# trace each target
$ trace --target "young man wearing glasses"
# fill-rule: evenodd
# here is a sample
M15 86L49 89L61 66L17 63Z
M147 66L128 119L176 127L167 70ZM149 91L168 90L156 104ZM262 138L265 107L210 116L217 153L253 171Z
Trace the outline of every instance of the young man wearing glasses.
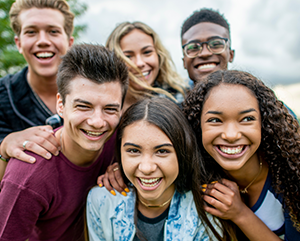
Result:
M181 31L181 37L183 53L184 54L183 61L184 67L188 72L189 77L193 82L191 86L200 81L209 74L218 70L224 70L228 68L228 63L233 61L235 53L231 46L230 29L229 24L225 18L218 12L211 9L201 9L200 11L196 11L184 21ZM285 105L291 115L297 120L297 116L289 107Z
M220 70L227 69L228 65L228 62L232 62L234 57L234 50L231 49L230 44L231 41L230 36L230 28L228 23L224 18L224 17L214 10L206 9L202 9L201 11L196 11L187 19L185 21L182 26L181 33L182 46L184 54L183 60L184 68L187 69L190 79L195 83L199 81L207 75L215 71Z

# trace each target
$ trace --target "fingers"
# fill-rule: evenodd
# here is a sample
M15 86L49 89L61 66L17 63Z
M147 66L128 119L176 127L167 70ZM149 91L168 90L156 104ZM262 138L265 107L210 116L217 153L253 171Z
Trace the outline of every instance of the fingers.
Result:
M98 178L98 184L103 185L104 185L106 189L112 193L114 195L116 195L114 190L113 189L113 188L124 196L127 196L126 192L129 192L129 190L125 184L120 171L118 163L114 163L107 168L106 173Z
M5 138L1 144L1 153L5 153L6 156L13 157L21 160L27 162L35 162L35 158L25 153L24 154L24 150L28 150L37 154L47 159L51 159L51 154L55 155L59 155L60 146L53 133L51 126L39 126L35 127L29 128L19 132L15 132L10 134Z
M225 179L223 179L221 183L217 183L205 185L204 198L203 196L204 201L208 204L205 208L205 210L213 215L217 216L224 219L232 219L236 218L236 216L240 214L242 209L244 205L240 197L238 188L236 183Z

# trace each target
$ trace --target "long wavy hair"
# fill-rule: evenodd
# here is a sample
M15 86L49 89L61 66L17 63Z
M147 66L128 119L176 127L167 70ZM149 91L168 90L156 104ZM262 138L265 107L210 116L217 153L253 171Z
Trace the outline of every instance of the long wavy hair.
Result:
M244 86L250 90L258 101L261 118L261 143L257 151L258 155L262 157L268 164L272 179L272 185L276 193L283 195L284 206L288 211L295 226L300 232L300 196L299 192L300 182L300 145L299 124L297 120L289 114L287 109L282 102L277 99L273 91L252 75L246 72L231 70L224 70L215 72L207 76L203 82L198 83L195 87L189 94L183 105L183 110L197 137L199 147L205 161L205 168L210 174L210 181L217 179L219 180L223 177L228 178L216 161L207 153L202 144L201 119L201 112L204 104L212 89L222 83Z
M167 49L163 45L158 35L154 30L144 23L140 22L123 22L116 27L113 31L108 38L106 42L106 47L110 49L110 50L114 50L117 55L124 60L124 61L129 67L133 69L142 76L143 76L141 72L137 66L128 58L124 54L121 48L120 43L121 39L135 29L139 30L150 36L153 40L154 46L159 58L159 72L156 81L162 84L166 83L167 84L174 89L185 95L185 85L182 79L175 69L175 66ZM147 84L146 81L142 81L129 71L129 76L130 80L139 85L143 87L146 91L140 91L136 90L129 85L129 89L128 90L133 96L137 97L146 95L151 96L151 92L154 92L165 95L171 99L176 101L174 97L168 92L161 88L155 88Z
M122 117L118 127L116 145L116 155L125 183L130 184L123 171L121 159L121 143L124 130L126 127L139 121L144 121L156 126L165 133L172 143L178 159L179 173L174 183L176 190L181 193L192 191L199 218L204 221L206 225L219 240L235 240L234 232L231 228L231 224L229 222L218 219L217 223L221 223L221 227L224 231L222 239L213 226L207 218L204 206L203 194L201 190L201 184L208 183L208 179L209 175L203 165L204 162L197 146L197 140L191 127L179 107L173 102L166 98L154 97L150 99L147 98L136 103L129 107Z

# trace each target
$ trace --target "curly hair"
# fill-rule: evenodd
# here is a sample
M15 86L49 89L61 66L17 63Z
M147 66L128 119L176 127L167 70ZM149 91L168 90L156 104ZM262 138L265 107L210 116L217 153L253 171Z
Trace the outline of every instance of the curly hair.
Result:
M230 27L229 22L225 19L224 15L215 10L206 8L203 8L198 11L194 11L192 15L187 18L182 25L181 30L181 39L185 33L193 26L203 22L207 22L217 24L223 27L228 30L229 42L230 48L231 46Z
M232 226L229 222L217 219L221 224L224 231L222 239L208 219L204 210L204 206L203 193L201 193L201 184L208 183L208 174L205 169L203 164L204 162L197 146L197 140L193 131L181 110L176 104L166 98L154 97L150 99L148 98L137 102L128 108L122 117L118 127L116 143L116 158L120 166L122 167L121 157L121 143L124 130L127 126L139 121L145 121L156 126L165 133L172 143L176 153L179 169L179 173L174 183L176 190L181 193L191 190L193 194L195 203L199 217L206 223L209 228L218 239L219 240L235 240L235 235ZM125 176L123 168L120 169L125 182L125 183L129 184L129 180Z
M207 153L202 144L201 121L201 110L212 89L222 83L245 86L252 92L258 101L261 117L261 143L258 149L258 155L262 157L268 164L272 179L272 185L277 194L281 194L284 202L284 206L289 213L294 224L298 231L300 230L300 196L299 192L300 182L300 145L299 124L297 120L291 116L282 102L278 100L272 90L266 86L259 80L249 73L233 70L219 70L207 76L205 81L198 83L195 87L189 94L183 105L183 110L197 137L200 150L204 158L207 171L211 172L210 179L219 179L223 177L228 178L214 159Z
M165 83L185 96L185 90L186 86L180 76L175 70L175 66L168 51L163 45L158 35L154 30L144 23L136 21L137 22L124 22L118 25L112 32L108 38L106 42L106 47L111 50L115 51L118 56L123 59L128 66L136 71L142 75L140 69L128 58L124 54L121 48L120 43L121 39L135 29L137 29L148 35L153 39L154 47L158 55L159 59L159 71L158 75L156 79L161 84ZM174 97L168 92L161 88L155 88L146 84L129 71L130 80L142 87L147 91L138 91L134 89L129 85L128 91L136 97L147 95L151 96L151 91L165 95L171 99L176 101Z

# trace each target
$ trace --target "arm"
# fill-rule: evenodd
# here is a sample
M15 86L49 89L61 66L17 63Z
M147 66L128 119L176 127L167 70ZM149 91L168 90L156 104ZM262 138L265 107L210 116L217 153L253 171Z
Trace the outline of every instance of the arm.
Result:
M55 137L51 126L35 126L18 132L14 132L6 136L3 140L0 147L0 151L1 155L5 158L13 157L26 162L33 163L35 162L35 158L25 153L23 145L24 141L27 141L26 145L26 149L35 153L47 159L51 159L51 154L58 155L60 148L60 146ZM1 160L0 171L0 181L2 178L7 164L2 161Z
M0 240L19 240L26 240L31 234L37 220L42 209L42 203L44 203L40 196L28 189L18 184L5 180L1 181L0 204Z
M116 195L114 189L113 191L113 187L115 189L125 197L129 191L129 190L124 181L120 172L118 163L111 164L113 165L108 166L106 171L105 174L102 175L98 177L97 184L101 187L104 185L107 190L113 195Z
M274 233L253 213L251 209L247 207L240 197L239 190L237 184L228 180L222 179L223 184L219 183L209 184L205 193L204 200L213 207L206 206L205 210L211 214L223 219L228 219L235 223L241 230L250 240L261 241L269 241L282 240Z

